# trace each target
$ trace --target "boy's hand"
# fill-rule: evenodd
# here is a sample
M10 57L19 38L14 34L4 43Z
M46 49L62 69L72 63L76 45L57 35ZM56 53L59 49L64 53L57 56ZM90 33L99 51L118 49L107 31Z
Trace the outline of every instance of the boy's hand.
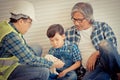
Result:
M63 77L66 75L67 71L65 70L63 70L63 71L59 73L58 78Z

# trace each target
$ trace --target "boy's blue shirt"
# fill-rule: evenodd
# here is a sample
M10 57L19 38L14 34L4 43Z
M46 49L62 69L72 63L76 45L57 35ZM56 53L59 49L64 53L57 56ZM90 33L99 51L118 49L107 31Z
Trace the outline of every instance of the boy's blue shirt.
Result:
M79 49L77 45L69 42L70 41L65 40L64 45L60 48L52 48L54 47L50 48L49 53L50 54L51 54L56 57L63 61L65 64L63 68L59 69L56 69L61 71L69 67L75 63L77 61L78 61L82 60Z

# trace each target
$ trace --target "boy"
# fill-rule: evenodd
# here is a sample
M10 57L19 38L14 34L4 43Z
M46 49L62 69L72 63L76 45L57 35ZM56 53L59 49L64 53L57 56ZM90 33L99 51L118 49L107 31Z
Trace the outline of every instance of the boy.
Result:
M80 68L81 62L81 58L82 60L80 53L80 52L77 45L71 43L66 40L65 41L65 36L63 27L59 24L54 24L50 26L47 31L47 36L49 39L52 46L50 49L48 53L56 57L61 60L65 63L63 67L64 68L57 68L56 70L58 73L57 77L53 79L58 80L77 80L77 75L75 71L79 66Z

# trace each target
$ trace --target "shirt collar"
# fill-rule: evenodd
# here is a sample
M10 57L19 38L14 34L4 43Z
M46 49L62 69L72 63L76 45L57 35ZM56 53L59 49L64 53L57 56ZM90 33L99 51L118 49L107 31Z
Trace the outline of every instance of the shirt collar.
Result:
M65 39L64 44L61 48L54 48L54 50L64 50L65 47L69 45L67 44L70 44L70 42L66 40Z
M20 33L15 27L13 23L11 22L9 22L10 25L19 33Z
M75 26L73 27L75 31L75 34L80 35L80 32Z

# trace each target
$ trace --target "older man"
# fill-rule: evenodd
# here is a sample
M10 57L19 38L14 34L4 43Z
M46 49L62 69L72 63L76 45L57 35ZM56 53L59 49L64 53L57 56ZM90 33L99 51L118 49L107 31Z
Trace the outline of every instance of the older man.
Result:
M117 79L116 74L120 69L120 55L118 54L117 47L117 43L115 35L113 31L109 25L104 22L98 22L94 20L93 15L93 10L92 6L88 3L82 2L78 2L80 3L77 3L73 6L71 14L71 18L74 24L74 26L70 27L66 32L66 39L72 42L77 44L78 45L82 55L82 59L83 64L87 71L84 77L83 76L83 80L110 80L110 76L113 80Z

